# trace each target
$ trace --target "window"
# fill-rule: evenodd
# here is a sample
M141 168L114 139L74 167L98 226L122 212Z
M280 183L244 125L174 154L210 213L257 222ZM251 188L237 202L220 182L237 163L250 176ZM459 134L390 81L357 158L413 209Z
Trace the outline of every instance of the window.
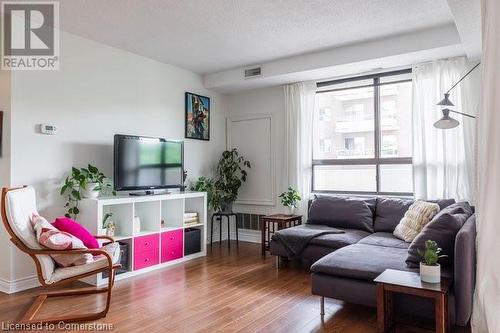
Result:
M319 120L322 121L331 121L331 109L329 108L319 109Z
M332 143L330 139L321 139L320 142L320 151L324 153L326 153L331 152L332 146L331 148Z
M412 195L413 188L412 171L412 117L411 113L412 93L411 69L387 73L318 83L313 129L313 173L312 190L330 192L405 195Z

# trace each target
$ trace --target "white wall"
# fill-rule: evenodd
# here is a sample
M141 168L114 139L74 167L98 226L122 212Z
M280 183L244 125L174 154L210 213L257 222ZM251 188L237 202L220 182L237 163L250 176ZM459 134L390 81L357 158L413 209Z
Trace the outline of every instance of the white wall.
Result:
M284 182L282 174L285 169L284 165L285 151L284 153L285 141L285 132L284 124L285 118L284 91L282 86L276 86L272 87L264 88L227 95L227 105L229 117L235 118L259 116L260 115L272 115L272 141L274 157L274 174L275 194L277 195L285 190L287 186ZM286 212L276 198L275 205L235 205L235 210L244 213L267 214L278 212ZM259 179L265 176L254 172L251 168L248 174L248 182L252 182L252 179ZM252 143L252 135L244 139ZM264 197L268 193L262 193Z
M59 71L38 71L12 72L12 166L11 183L15 185L32 184L36 189L40 213L50 219L63 214L64 199L58 195L61 182L72 166L81 167L91 163L97 166L108 176L112 176L113 146L113 135L117 133L164 137L178 139L184 139L184 92L189 91L211 97L211 141L185 140L185 166L190 178L210 172L220 154L225 148L225 124L226 112L224 96L204 89L201 77L197 74L65 33L61 33L61 62ZM16 250L13 260L12 279L16 281L33 275L33 264L27 257ZM55 124L59 129L57 136L40 135L36 126L41 123Z
M0 111L4 111L3 120L2 149L2 156L0 156L0 186L8 186L10 183L10 173L11 169L10 162L10 117L11 95L11 76L9 71L0 71ZM11 251L12 249L7 234L3 229L3 226L0 226L0 252L3 258L2 263L0 266L0 286L8 284L11 278Z

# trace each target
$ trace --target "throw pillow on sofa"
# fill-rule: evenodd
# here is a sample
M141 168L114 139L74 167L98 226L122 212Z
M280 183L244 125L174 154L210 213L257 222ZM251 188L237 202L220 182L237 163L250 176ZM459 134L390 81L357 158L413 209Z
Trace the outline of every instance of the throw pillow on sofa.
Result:
M63 217L59 217L52 223L54 227L61 231L66 232L76 237L81 240L86 247L90 249L97 249L100 247L97 240L87 229L77 222L69 218Z
M35 231L37 240L43 247L54 250L61 250L61 251L73 249L86 249L81 240L68 233L60 231L51 224L44 218L34 214L31 219L31 223ZM60 255L56 254L50 255L59 266L65 267L81 265L93 262L93 258L92 254L84 253L86 254L62 254Z
M308 219L307 223L314 224L319 224L337 228L344 228L364 230L369 232L373 232L373 216L376 200L375 198L343 197L339 196L315 196L310 205L308 215Z
M414 239L409 248L406 262L408 266L414 268L418 267L421 260L418 250L421 250L425 248L425 241L430 240L436 241L438 245L442 250L441 254L449 256L440 261L445 264L454 261L454 256L455 236L467 220L473 213L472 209L468 203L464 202L460 202L447 207L438 213L424 228L418 236Z
M375 232L393 232L398 224L404 216L404 215L414 201L410 199L389 198L377 197L375 212L374 228Z
M406 242L412 242L425 226L440 210L439 204L422 201L417 200L411 205L393 232L394 236L403 240Z

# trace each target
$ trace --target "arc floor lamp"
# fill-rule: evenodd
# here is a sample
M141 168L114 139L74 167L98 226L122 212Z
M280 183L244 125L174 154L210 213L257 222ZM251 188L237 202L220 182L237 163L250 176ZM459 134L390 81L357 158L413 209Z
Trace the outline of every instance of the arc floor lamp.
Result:
M471 115L453 110L449 108L455 105L449 100L450 93L453 89L473 71L481 64L479 62L471 69L452 86L444 95L444 97L437 105L442 107L443 117L434 123L434 127L441 129L449 129L457 127L459 125L459 121L449 116L450 112L459 114L468 117L473 118L477 118Z

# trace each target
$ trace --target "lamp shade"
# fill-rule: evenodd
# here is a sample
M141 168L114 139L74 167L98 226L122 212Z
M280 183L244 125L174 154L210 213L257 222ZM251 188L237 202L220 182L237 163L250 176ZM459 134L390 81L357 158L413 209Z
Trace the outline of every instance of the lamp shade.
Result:
M450 110L448 109L442 109L443 117L439 120L434 123L434 127L441 129L449 129L457 127L459 125L459 121L456 120L450 117L449 114Z
M445 92L444 97L439 103L436 104L439 106L454 106L454 105L449 99L450 94L446 93Z

